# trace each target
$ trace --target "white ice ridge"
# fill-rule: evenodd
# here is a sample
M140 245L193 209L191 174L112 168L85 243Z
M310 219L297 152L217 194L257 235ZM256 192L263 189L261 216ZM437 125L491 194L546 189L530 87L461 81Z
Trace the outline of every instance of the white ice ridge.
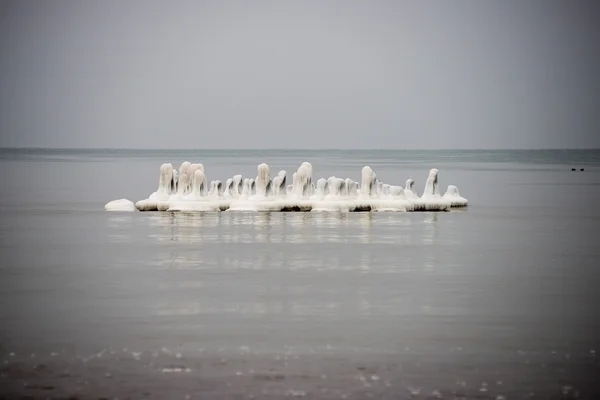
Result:
M350 178L330 177L313 180L313 166L308 162L302 163L292 175L289 183L285 169L280 171L271 179L269 164L261 163L257 168L255 177L244 177L238 174L223 180L208 180L203 164L184 161L178 171L169 163L161 164L158 189L146 198L134 204L125 199L116 200L105 205L106 210L170 211L339 211L343 212L362 211L449 211L451 207L466 207L468 203L467 199L461 197L456 186L450 184L444 196L440 195L438 179L439 171L435 168L430 170L426 180L424 192L419 198L413 179L407 179L405 187L382 182L370 166L363 166L359 182Z

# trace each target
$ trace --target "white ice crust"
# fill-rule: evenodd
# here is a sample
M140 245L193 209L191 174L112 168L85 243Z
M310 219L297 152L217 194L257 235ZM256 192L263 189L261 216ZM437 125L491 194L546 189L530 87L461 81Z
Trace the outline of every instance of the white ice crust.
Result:
M128 211L126 212L134 211L136 210L135 205L133 202L127 199L117 199L119 200L115 200L108 202L105 206L105 210L108 211Z
M203 164L184 161L176 171L170 163L161 164L159 171L159 184L157 190L146 199L133 203L125 199L116 200L105 205L105 210L174 211L314 211L344 212L361 211L386 212L425 211L448 211L454 207L467 207L468 200L461 196L456 186L450 184L446 192L442 197L439 188L439 171L434 168L430 170L426 180L423 194L419 197L413 179L408 179L404 186L382 182L370 166L364 166L361 171L360 182L352 179L333 176L317 179L313 178L313 165L304 161L288 179L286 170L281 170L271 179L269 166L265 163L258 164L255 177L244 177L238 174L223 180L208 181Z

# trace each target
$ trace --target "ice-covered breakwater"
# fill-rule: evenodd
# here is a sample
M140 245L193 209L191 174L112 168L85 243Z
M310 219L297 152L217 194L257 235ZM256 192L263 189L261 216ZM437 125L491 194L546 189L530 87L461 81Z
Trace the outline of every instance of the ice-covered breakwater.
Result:
M186 162L182 163L177 171L170 162L160 165L158 188L145 199L134 204L124 198L107 203L105 209L109 211L218 211L338 211L346 212L361 211L448 211L454 207L467 207L468 200L461 196L456 186L450 184L445 193L441 194L439 182L439 171L435 168L430 170L426 179L423 193L419 196L413 179L408 179L404 187L385 183L378 179L375 172L368 165L362 168L360 182L352 179L332 176L328 178L313 179L313 166L308 162L302 163L290 177L285 169L272 176L268 164L262 162L257 168L257 175L253 177L245 177L238 175L221 180L208 181L203 164Z

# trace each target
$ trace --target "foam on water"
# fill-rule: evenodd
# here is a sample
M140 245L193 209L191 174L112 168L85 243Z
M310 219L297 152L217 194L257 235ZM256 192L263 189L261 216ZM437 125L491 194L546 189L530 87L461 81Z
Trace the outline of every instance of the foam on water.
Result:
M460 196L457 186L451 185L443 196L439 193L438 170L434 168L430 170L426 180L423 194L419 197L416 191L414 179L407 179L405 187L382 182L370 166L362 167L360 183L350 178L341 178L334 176L313 181L313 165L307 162L302 163L293 175L291 184L287 185L287 172L281 169L271 180L269 165L263 162L257 166L257 174L255 178L246 178L238 174L223 181L215 180L208 183L203 164L184 161L177 172L170 163L161 164L158 189L146 199L136 202L134 207L141 211L326 211L344 212L365 211L381 212L388 211L396 212L417 211L449 211L451 207L466 207L469 201ZM122 209L133 210L132 204L123 198L106 204L105 209L110 210Z

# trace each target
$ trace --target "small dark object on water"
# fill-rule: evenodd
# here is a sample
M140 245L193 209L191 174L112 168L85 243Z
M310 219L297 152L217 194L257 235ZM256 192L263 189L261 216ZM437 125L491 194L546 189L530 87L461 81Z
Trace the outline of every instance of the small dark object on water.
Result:
M584 168L581 168L580 171L584 171Z
M572 168L571 171L576 171L576 168Z

